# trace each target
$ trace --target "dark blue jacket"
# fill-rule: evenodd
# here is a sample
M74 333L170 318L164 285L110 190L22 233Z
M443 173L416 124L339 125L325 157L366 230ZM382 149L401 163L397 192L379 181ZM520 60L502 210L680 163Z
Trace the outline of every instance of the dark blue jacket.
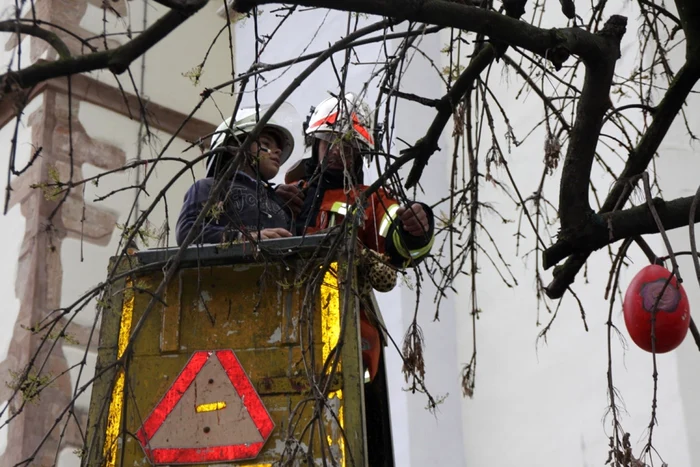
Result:
M194 183L186 193L176 228L176 240L178 245L182 244L191 229L196 229L197 235L192 244L209 243L221 243L241 239L241 232L253 232L269 228L290 228L290 217L270 185L262 181L258 182L246 174L238 172L232 179L201 225L195 225L195 221L207 201L216 182L214 178L201 179Z

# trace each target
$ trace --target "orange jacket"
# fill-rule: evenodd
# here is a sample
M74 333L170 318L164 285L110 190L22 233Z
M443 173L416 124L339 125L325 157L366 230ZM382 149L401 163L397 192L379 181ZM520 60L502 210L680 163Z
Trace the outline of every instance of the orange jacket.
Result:
M414 262L420 261L429 252L434 240L433 235L434 226L432 212L428 206L423 205L429 218L430 224L429 234L424 238L417 238L404 233L399 223L393 222L400 204L381 188L368 198L364 206L364 220L358 231L358 238L365 247L388 256L392 264L399 267L405 267ZM368 188L363 185L358 185L354 189L346 190L342 188L325 190L315 219L309 220L305 232L309 234L338 225L342 222L349 209L357 209L357 201L360 193ZM365 310L361 310L360 317L362 354L363 362L369 373L370 380L373 380L378 370L382 344L380 334L376 327L372 325L366 315Z
M417 238L404 233L399 223L394 222L400 204L387 193L384 189L380 188L368 198L364 206L364 218L363 223L358 230L358 238L365 247L388 256L392 264L398 267L405 267L420 260L429 253L433 243L433 224L432 213L429 207L423 204L424 209L428 215L430 223L429 233L423 238ZM365 190L368 186L360 185L350 190L340 189L327 189L320 204L316 218L309 221L305 233L311 233L340 224L343 220L349 209L356 209L356 203L360 193Z

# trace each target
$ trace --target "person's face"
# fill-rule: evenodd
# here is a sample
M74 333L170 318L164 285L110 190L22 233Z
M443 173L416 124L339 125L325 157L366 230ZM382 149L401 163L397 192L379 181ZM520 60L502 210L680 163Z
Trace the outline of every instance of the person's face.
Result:
M281 149L278 144L272 133L264 130L259 137L257 142L251 143L250 152L254 160L259 159L258 169L261 179L268 181L276 176L279 171L281 163Z
M337 139L331 142L320 138L318 152L319 162L326 160L326 167L331 170L341 170L346 169L351 172L356 159L359 153L359 149L352 144L346 142L342 142Z

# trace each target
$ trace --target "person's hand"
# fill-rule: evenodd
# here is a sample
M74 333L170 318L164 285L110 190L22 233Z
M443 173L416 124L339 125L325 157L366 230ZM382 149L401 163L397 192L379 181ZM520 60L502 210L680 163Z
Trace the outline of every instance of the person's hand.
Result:
M283 228L267 228L269 229L264 229L258 232L253 232L252 235L256 240L260 240L282 238L294 236L290 232Z
M301 212L305 195L297 185L293 184L281 184L276 187L275 191L277 195L284 204L289 207L290 211L296 216Z
M418 237L423 235L428 232L429 226L428 217L422 205L418 203L415 203L407 207L400 207L397 211L397 217L402 222L404 230L410 235Z

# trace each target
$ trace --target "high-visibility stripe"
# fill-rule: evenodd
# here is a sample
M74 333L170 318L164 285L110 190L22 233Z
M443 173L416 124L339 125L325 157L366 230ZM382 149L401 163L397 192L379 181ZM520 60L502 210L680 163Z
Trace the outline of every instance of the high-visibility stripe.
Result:
M347 213L347 209L348 205L345 203L341 202L337 201L339 202L334 202L330 210L332 212L345 216Z
M433 245L434 241L434 236L432 236L429 243L424 247L418 249L410 250L409 251L412 258L415 259L419 258L427 254L431 249Z
M398 204L393 204L387 208L386 212L382 219L378 233L382 237L386 237L388 233L391 223L395 217L396 213L400 207Z
M337 276L338 272L338 263L332 263L329 269L326 273L320 287L321 317L322 340L323 344L322 351L322 357L324 363L337 345L340 335L340 296L338 280ZM332 369L328 367L328 372Z
M434 236L431 236L429 243L425 246L421 248L410 250L405 248L398 230L395 230L392 237L393 242L395 247L397 251L400 255L408 260L412 259L415 260L420 258L428 253L431 249L434 243Z
M399 230L395 230L392 239L395 247L400 256L407 259L411 258L410 254L404 246L398 231Z
M112 467L116 466L117 442L121 432L125 376L124 368L119 368L116 380L113 388L109 406L104 448L105 466ZM126 349L130 337L135 299L133 290L130 290L131 296L123 302L118 339L117 358L121 358ZM132 281L127 279L126 284L126 289L132 289Z

